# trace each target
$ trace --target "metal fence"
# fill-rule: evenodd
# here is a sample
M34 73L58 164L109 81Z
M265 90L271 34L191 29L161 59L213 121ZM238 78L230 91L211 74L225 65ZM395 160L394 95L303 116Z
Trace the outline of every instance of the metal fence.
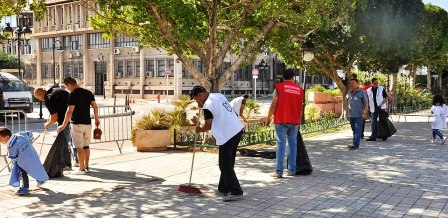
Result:
M130 137L132 126L132 116L134 113L130 107L126 105L121 105L117 106L102 106L98 108L99 112L100 124L99 128L102 130L102 135L100 140L94 139L92 134L92 144L98 143L115 142L121 155L122 153L122 148L125 141L130 139ZM94 117L92 111L92 120Z
M28 130L28 122L27 117L25 112L21 110L0 110L0 126L4 126L11 130L12 133L17 132L24 131ZM7 145L0 144L0 156L4 161L6 166L0 170L0 172L7 168L9 171L10 169L8 158L7 160L8 154Z
M416 116L427 117L429 123L431 116L432 118L432 114L430 110L431 106L431 102L422 100L423 99L416 97L409 96L405 97L401 97L397 99L397 105L395 106L389 107L389 113L392 115L397 115L398 117L397 122L400 122L400 118L403 117L406 123L407 121L407 116ZM393 119L392 116L391 119Z
M264 127L264 124L261 122L247 124L244 130L246 130L243 134L239 147L242 147L257 144L266 143L270 143L275 142L275 130L270 127ZM324 120L316 122L311 123L307 123L300 126L301 133L304 134L320 131L337 127L342 125L349 124L349 121L345 119L333 119L329 120ZM173 130L174 138L174 148L178 145L183 146L192 146L194 143L194 131L181 131ZM213 137L210 133L199 133L197 141L198 146L203 147L210 147L217 146Z

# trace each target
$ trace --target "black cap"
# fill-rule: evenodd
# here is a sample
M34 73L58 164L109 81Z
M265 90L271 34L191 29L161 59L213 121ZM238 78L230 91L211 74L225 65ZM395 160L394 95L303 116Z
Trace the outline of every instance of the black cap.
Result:
M197 85L199 86L194 86L190 92L190 100L194 100L193 99L197 94L201 93L206 92L206 89L204 87Z

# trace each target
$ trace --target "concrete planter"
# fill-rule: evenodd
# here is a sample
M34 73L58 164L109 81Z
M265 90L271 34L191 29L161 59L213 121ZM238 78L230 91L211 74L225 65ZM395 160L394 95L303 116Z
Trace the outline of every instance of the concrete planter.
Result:
M195 130L195 126L182 126L176 129L176 131L177 133L182 132L186 132L186 131L190 132L194 132ZM173 145L174 143L174 135L171 135L170 137L170 141ZM177 134L176 137L177 137L176 141L179 142L181 139L179 134Z
M167 149L167 146L171 144L171 135L172 131L168 129L169 130L135 130L133 146L137 148L137 151L141 152L162 151Z
M318 92L309 92L308 96L308 100L309 102L318 103L326 103L334 101L332 95L328 93Z

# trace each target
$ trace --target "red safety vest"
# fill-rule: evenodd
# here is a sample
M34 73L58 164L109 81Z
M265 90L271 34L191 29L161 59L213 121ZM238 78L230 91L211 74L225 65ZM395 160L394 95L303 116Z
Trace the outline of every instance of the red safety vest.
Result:
M303 88L291 81L287 81L276 84L276 91L278 96L278 100L277 107L274 113L274 124L301 124L304 94Z

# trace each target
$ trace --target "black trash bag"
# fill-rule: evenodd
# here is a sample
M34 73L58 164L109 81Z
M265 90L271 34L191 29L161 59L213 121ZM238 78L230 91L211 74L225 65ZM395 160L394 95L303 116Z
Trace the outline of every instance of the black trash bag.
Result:
M384 140L391 136L397 132L396 128L393 126L392 122L388 119L389 115L385 110L379 110L379 120L377 124L378 126L378 133L377 138Z
M250 149L239 149L239 153L243 156L254 157L259 157L269 159L275 159L276 157L276 151L258 151Z
M63 176L63 172L65 167L67 167L71 168L71 161L70 152L66 138L63 132L60 132L57 136L51 148L43 165L49 177L50 178L54 178Z
M297 166L296 175L309 175L312 173L313 169L312 165L309 158L304 142L301 134L300 130L299 130L297 138L297 155L296 164Z

